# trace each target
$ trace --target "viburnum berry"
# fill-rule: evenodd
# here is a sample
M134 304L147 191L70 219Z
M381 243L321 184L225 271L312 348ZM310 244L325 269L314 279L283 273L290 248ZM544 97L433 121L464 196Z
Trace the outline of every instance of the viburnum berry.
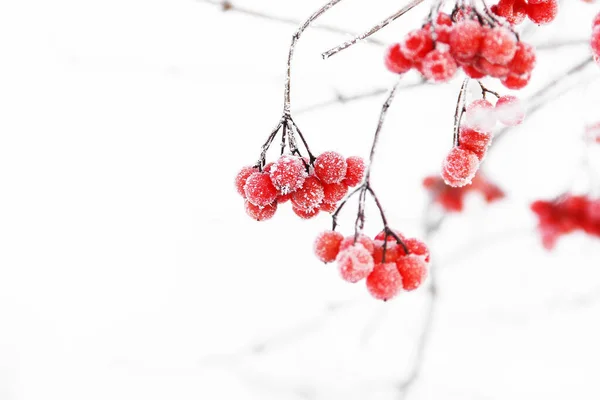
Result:
M480 55L493 64L506 64L510 62L516 53L517 47L517 41L514 33L507 29L500 27L490 29L486 29L481 45Z
M595 17L592 23L592 29L594 29L599 26L600 26L600 13L598 13Z
M550 23L555 19L558 12L558 0L548 0L541 2L537 2L534 0L529 0L528 4L526 9L529 19L533 22L540 25Z
M521 75L511 74L501 79L501 83L508 89L516 90L521 89L527 85L530 79L530 75L529 73Z
M387 241L390 242L396 242L397 240L394 236L386 232L385 228L375 236L374 240L383 242L387 235ZM393 230L393 233L399 238L403 241L405 240L405 236L400 232L396 230Z
M479 160L476 154L470 151L462 149L458 147L454 147L450 152L444 161L442 169L442 176L447 185L454 187L460 187L469 184L477 172L479 165Z
M401 245L396 243L394 238L394 242L388 241L386 245L385 254L385 262L394 262L400 257L404 256L406 253ZM383 241L376 241L373 253L373 259L376 264L383 262Z
M488 101L484 99L480 99L474 101L466 107L465 126L481 132L491 132L496 124L496 117L494 111L494 106Z
M320 210L324 212L333 213L337 209L337 205L336 203L332 203L323 202L320 206Z
M448 51L436 49L430 52L423 58L420 70L424 77L433 82L445 82L451 79L455 74L458 67L453 57Z
M510 24L515 25L520 24L527 16L526 9L527 3L523 0L500 0L496 7L492 11L497 15L504 17Z
M262 207L272 203L276 200L279 193L278 191L272 183L269 174L266 172L255 172L246 179L246 182L244 188L245 195L249 202L257 206Z
M419 240L415 238L409 238L404 241L405 245L407 246L411 254L421 257L425 263L429 263L430 259L430 253L429 249L426 244Z
M410 70L414 63L403 55L400 44L394 44L387 49L384 60L386 67L392 72L400 74L404 73Z
M521 124L525 118L525 111L521 102L516 96L507 95L499 98L497 102L495 107L498 120L502 123L507 126L515 126Z
M340 244L344 238L342 234L338 232L332 231L326 231L319 234L316 239L314 245L314 251L318 259L325 263L331 262L335 260L340 250Z
M373 253L375 246L372 239L365 235L361 234L356 237L356 242L354 235L347 237L343 239L340 245L340 250L344 250L356 244L361 244L369 253Z
M319 207L324 198L324 189L322 183L314 176L310 176L305 179L302 187L293 193L291 201L298 209L306 211L311 211Z
M235 179L235 183L236 189L239 194L245 198L246 196L244 189L245 184L248 177L254 173L258 172L258 168L250 166L246 166L238 173Z
M295 191L301 187L306 177L306 169L301 158L287 155L282 155L269 170L271 180L274 186L284 195Z
M426 29L418 29L408 33L401 45L402 52L407 59L414 61L421 61L428 53L434 49L434 44L430 34Z
M449 42L451 54L458 60L471 60L479 51L484 35L484 31L480 24L473 20L464 20L455 25L450 34Z
M323 184L324 194L323 202L326 203L334 204L342 200L345 196L348 190L348 185L343 181L339 183Z
M501 78L506 76L510 73L510 69L507 65L499 64L493 64L483 57L477 57L474 64L477 69L487 75L497 78Z
M517 45L517 49L513 58L508 65L511 73L519 75L530 73L534 69L536 62L536 54L534 48L530 45L521 41Z
M374 269L368 276L366 280L367 289L372 296L377 299L386 301L391 299L400 293L402 289L402 278L398 270L396 263L388 262L387 263L375 265Z
M277 199L277 203L280 204L284 203L290 200L291 200L292 194L293 193L289 193L284 195L279 195Z
M314 164L315 175L324 183L328 184L341 182L345 177L347 170L347 166L345 158L338 153L331 151L322 153L315 161Z
M417 289L427 277L427 264L423 259L417 255L410 254L399 258L396 262L397 269L402 278L402 285L404 290L409 291Z
M277 209L277 201L262 207L253 204L247 200L245 200L245 209L247 214L253 219L260 221L264 221L269 219L273 217Z
M348 282L355 283L365 278L370 274L374 267L374 264L372 256L368 250L363 246L358 243L340 251L336 259L341 277Z
M486 76L487 75L483 72L477 69L474 65L465 64L461 66L466 75L473 79L480 79Z
M292 204L292 209L295 214L302 219L308 220L313 218L319 214L320 210L319 206L310 209L306 209L300 208L294 204Z
M466 150L473 152L477 156L479 160L483 159L491 142L492 138L491 134L485 132L481 132L465 127L461 127L459 137L460 148Z
M365 170L365 164L364 160L360 157L355 156L351 156L346 159L347 169L344 181L348 186L352 187L356 186L361 183L364 176Z

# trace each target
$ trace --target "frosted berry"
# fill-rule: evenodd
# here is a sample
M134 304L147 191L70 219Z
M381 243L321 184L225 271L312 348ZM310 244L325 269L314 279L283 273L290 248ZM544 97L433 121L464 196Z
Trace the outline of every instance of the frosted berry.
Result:
M236 189L239 194L245 198L246 196L244 189L244 187L246 183L247 178L251 175L256 172L258 172L258 169L254 167L248 166L246 166L238 173L235 179L235 183Z
M594 28L590 44L593 52L595 56L600 56L600 25Z
M513 58L517 49L517 41L514 33L505 28L499 27L491 29L487 29L481 45L480 55L485 58L492 64L508 64Z
M479 160L483 159L491 142L492 138L491 134L485 132L481 132L465 127L460 128L459 138L460 148L466 150L473 152L477 156Z
M484 99L479 99L468 105L466 109L465 120L465 125L470 128L482 132L491 132L496 124L496 117L494 111L494 106L488 101Z
M430 52L423 58L420 70L424 77L433 82L445 82L451 79L455 74L458 67L452 55L447 51L439 50L437 49Z
M424 263L429 263L430 259L430 253L429 249L426 244L419 240L415 238L409 238L404 241L410 252L410 254L415 254L413 255L419 256L426 262Z
M308 220L313 218L318 215L320 211L319 207L316 207L309 210L304 209L300 208L293 204L292 205L292 209L295 214L302 219Z
M271 180L274 186L284 195L295 191L301 187L304 182L306 175L306 169L301 158L293 156L284 155L279 158L269 170Z
M484 31L480 24L473 20L465 20L456 24L450 34L450 39L449 41L451 54L459 60L471 60L479 51L484 35Z
M501 79L501 83L508 89L516 90L521 89L527 85L530 79L530 74L517 75L512 73L505 77L506 78Z
M499 98L497 102L495 107L498 120L502 123L507 126L515 126L521 124L525 118L525 111L521 102L517 97L508 95Z
M370 274L374 267L373 258L369 251L365 249L362 245L357 243L357 244L349 247L340 251L336 259L341 277L348 282L355 283L365 278Z
M247 200L245 200L245 209L247 214L253 219L257 221L264 221L269 219L273 217L277 209L277 204L278 203L274 202L263 207L257 206L251 203Z
M384 229L375 236L374 240L377 241L384 241L386 236L386 232L385 229ZM400 238L403 242L405 240L405 236L400 232L396 230L393 230L394 234ZM397 240L393 235L389 234L387 236L387 241L391 241L395 243Z
M387 49L384 60L386 66L389 71L400 74L404 73L410 70L413 66L413 62L404 56L401 50L400 44L394 44Z
M388 263L375 265L374 269L368 276L366 280L367 289L372 296L377 299L386 301L391 299L400 293L402 289L402 278L395 263L390 262Z
M375 246L372 240L366 235L360 234L356 239L356 244L361 244L369 253L373 253ZM354 235L344 238L340 245L340 250L347 249L355 244L355 239Z
M517 45L517 49L514 57L507 66L513 74L522 75L530 72L534 69L536 62L536 54L534 48L530 45L521 41Z
M337 204L335 203L330 203L322 202L320 206L321 211L330 213L334 213L335 212L337 208Z
M599 26L600 26L600 13L598 13L595 17L592 24L592 29L594 29Z
M496 7L492 11L497 15L504 17L510 24L515 25L519 24L524 21L527 16L526 10L527 4L524 0L500 0Z
M493 76L491 77L501 78L506 76L510 73L510 69L507 65L497 64L493 64L483 57L477 57L475 62L475 66L478 70L483 72L486 75Z
M417 289L427 277L427 264L420 256L411 254L400 258L396 262L398 271L402 278L402 285L404 290L409 291Z
M555 19L558 12L558 0L549 0L542 2L537 3L534 1L529 0L526 10L527 10L527 14L531 21L538 24L546 24L551 22Z
M291 201L294 205L301 210L310 211L319 207L324 198L324 191L323 186L319 180L315 176L310 176L306 178L302 187L293 193Z
M347 170L347 166L346 161L343 156L338 153L331 151L325 152L318 156L314 164L315 175L324 183L328 184L341 182L345 177Z
M284 195L279 195L277 198L277 203L280 204L284 203L290 200L291 200L292 194L293 193L289 193Z
M434 49L434 44L430 34L426 29L418 29L408 33L405 39L401 44L401 50L405 57L413 61L421 61L428 53Z
M449 43L450 39L450 35L453 29L453 23L451 17L447 13L440 12L437 17L434 25L436 37L437 42L445 43Z
M328 263L334 261L339 253L341 241L343 240L343 235L338 232L332 231L326 231L319 234L316 239L314 245L314 252L318 259L325 263Z
M477 172L479 165L479 160L476 154L470 151L462 149L458 147L454 147L444 161L442 169L442 177L448 186L457 187L461 187L469 184Z
M244 190L246 197L250 203L260 207L263 207L274 202L278 195L278 191L272 183L269 174L265 172L255 172L248 177L244 186Z
M343 181L339 183L323 184L324 194L323 202L326 203L334 204L342 200L345 196L348 190L348 185Z
M473 79L480 79L486 76L487 75L483 72L479 70L474 66L469 64L466 64L462 65L463 70L467 76Z
M364 176L365 170L365 164L364 160L360 157L354 156L346 158L347 168L345 179L345 183L349 186L352 187L356 186L361 183Z
M385 257L385 262L396 262L398 258L399 258L405 255L405 252L403 247L395 242L388 241L386 246ZM373 252L373 259L376 264L383 262L383 242L379 243L377 240L375 248Z

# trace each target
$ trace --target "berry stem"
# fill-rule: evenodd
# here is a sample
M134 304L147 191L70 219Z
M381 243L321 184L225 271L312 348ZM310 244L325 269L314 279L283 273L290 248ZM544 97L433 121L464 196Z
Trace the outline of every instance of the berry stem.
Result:
M256 164L256 165L262 173L262 169L265 165L266 154L277 134L285 121L282 118L278 123L276 127L271 133L266 141L261 148L261 154L259 159Z
M309 155L309 160L310 164L313 164L316 159L316 158L311 151L306 140L304 136L294 121L290 116L287 120L292 124L300 138L303 143L308 155Z
M465 109L466 101L466 91L470 78L465 78L461 86L459 93L454 119L453 144L456 147L460 145L459 134L461 120L466 108Z
M306 20L300 25L297 31L293 34L291 44L289 50L287 64L287 68L284 93L284 109L283 111L284 115L289 116L290 114L291 101L290 97L291 83L291 65L296 44L302 34L310 25L314 21L324 14L324 13L343 0L330 0L323 6L316 11Z
M357 36L352 39L341 44L323 53L322 54L323 59L327 59L332 56L345 49L357 43L358 42L367 38L385 27L395 20L403 15L424 1L425 0L411 0L408 4L391 16L382 21L378 24L367 31Z
M489 93L493 95L497 98L498 98L502 97L496 92L491 90L484 86L482 82L479 80L477 80L477 82L481 88L482 94L483 99L486 99L486 94Z

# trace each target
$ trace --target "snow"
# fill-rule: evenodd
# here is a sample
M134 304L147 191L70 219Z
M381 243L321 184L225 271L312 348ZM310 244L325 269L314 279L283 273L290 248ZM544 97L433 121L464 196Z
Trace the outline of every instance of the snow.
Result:
M189 0L107 0L99 2L33 0L28 2L3 2L0 20L0 322L0 400L261 399L397 399L395 388L410 368L426 305L426 290L418 290L384 304L371 298L365 290L341 281L334 266L320 264L311 251L316 234L331 225L326 213L302 222L287 207L265 224L248 219L232 181L241 167L256 162L262 144L281 115L285 61L293 27L236 14L223 14L213 6ZM598 240L577 234L562 239L551 254L542 249L528 205L533 198L549 198L570 187L579 168L584 124L597 122L598 81L566 94L497 143L485 162L486 173L508 191L508 199L488 207L476 195L467 198L466 213L448 218L438 236L427 243L439 268L439 303L421 374L411 394L411 399L598 399L600 279ZM421 186L422 177L436 172L452 144L452 124L460 77L447 84L401 91L391 107L372 172L373 184L393 226L413 237L422 237L421 215L428 196ZM292 82L292 110L337 97L392 85L396 78L384 70L382 49L362 43L323 62L320 53L346 38L309 29L297 47ZM366 157L384 97L377 97L300 114L294 117L316 154L329 149ZM322 20L360 33L401 6L396 3L347 1L330 11ZM599 6L573 2L555 25L539 28L530 43L584 37ZM540 54L539 66L522 98L581 59L588 49L581 47ZM246 7L299 18L314 12L320 1L238 0ZM418 25L428 7L421 5L377 36L391 42ZM350 202L340 222L343 234L353 230L355 203ZM367 234L382 230L373 204L367 204ZM590 67L585 76L599 75Z

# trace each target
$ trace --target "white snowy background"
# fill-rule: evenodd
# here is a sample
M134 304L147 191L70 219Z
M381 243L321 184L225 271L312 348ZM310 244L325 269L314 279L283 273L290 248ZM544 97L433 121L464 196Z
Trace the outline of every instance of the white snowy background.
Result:
M333 266L324 266L312 257L312 239L331 222L326 215L300 222L286 206L268 223L250 221L232 184L237 169L255 161L264 140L281 115L286 50L295 27L231 12L195 0L1 1L0 6L0 400L263 399L394 399L415 358L415 348L425 313L426 289L383 303L371 299L363 285L342 282ZM507 200L488 207L476 196L469 198L466 213L450 217L429 244L439 271L439 300L421 374L409 396L415 399L600 399L600 241L578 233L562 239L553 253L542 249L528 205L535 198L550 198L566 190L594 191L580 166L584 150L581 138L585 123L600 119L600 70L592 65L566 86L585 81L510 133L485 161L486 172L508 192ZM451 143L453 113L460 80L460 76L449 84L400 92L390 111L372 177L393 225L409 235L422 236L421 218L428 198L420 185L424 175L435 174ZM309 29L298 46L293 73L293 109L394 84L394 78L383 68L381 47L362 43L324 62L319 55L346 37ZM296 119L315 152L334 149L348 155L367 155L383 96L297 114ZM589 37L590 22L600 6L568 0L556 24L533 30L525 39L534 44ZM402 2L345 0L321 20L358 33L400 8ZM540 52L538 69L522 98L583 59L589 50L585 45ZM302 20L321 4L321 0L238 0L238 6ZM428 10L425 4L376 36L392 43L418 24ZM342 232L352 230L353 204L342 221ZM367 222L367 233L374 234L381 228L375 214ZM506 92L496 81L488 82L492 88ZM597 151L590 156L599 171Z

